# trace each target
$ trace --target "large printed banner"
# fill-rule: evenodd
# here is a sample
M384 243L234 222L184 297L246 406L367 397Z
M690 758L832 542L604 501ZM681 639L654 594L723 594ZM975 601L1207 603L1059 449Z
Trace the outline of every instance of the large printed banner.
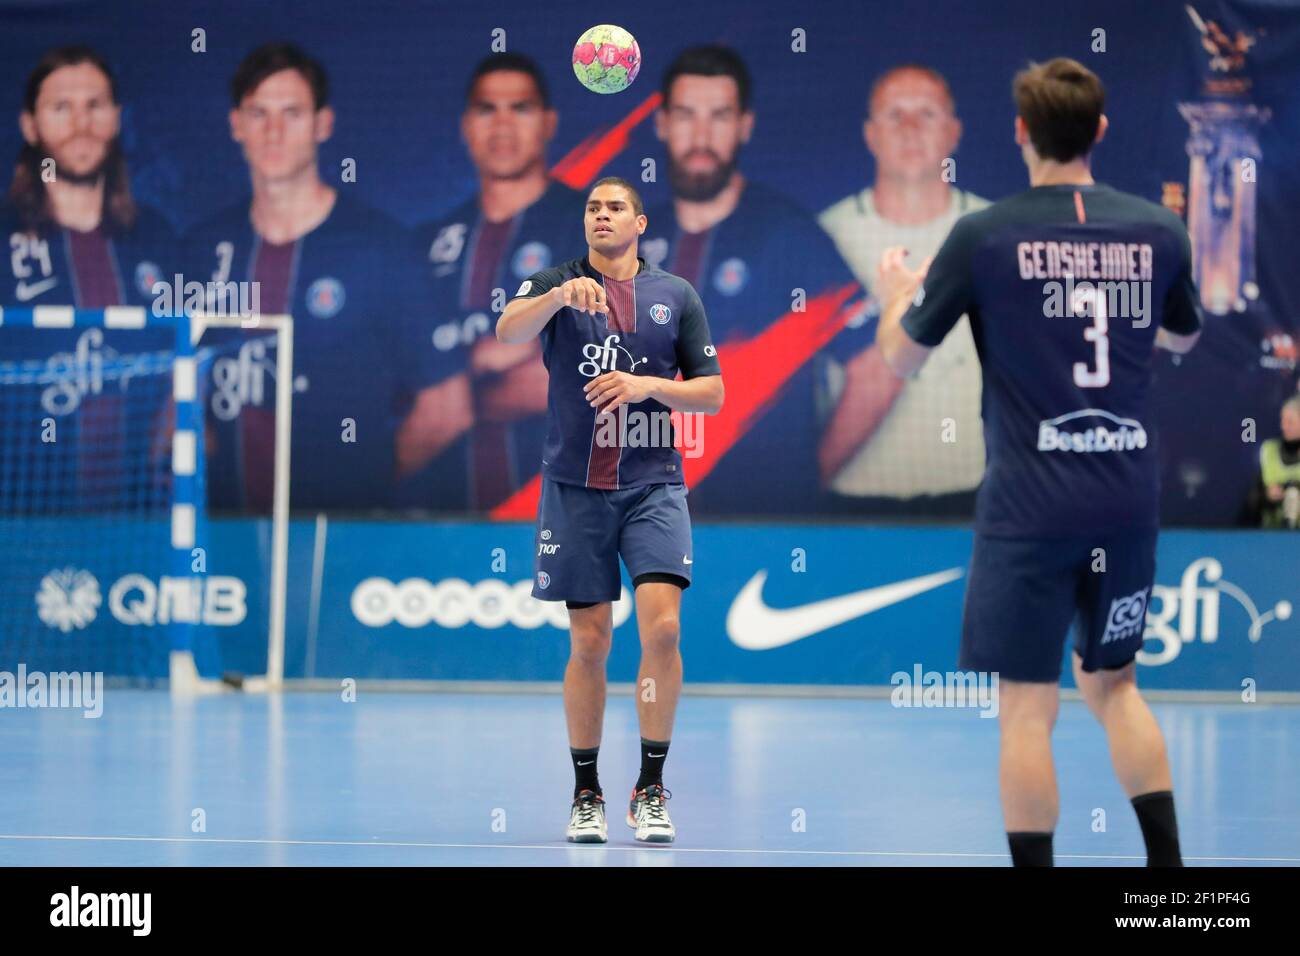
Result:
M696 527L694 585L684 594L682 648L689 682L887 686L894 674L954 669L972 535L966 530L842 528L781 526ZM320 678L556 681L562 679L568 644L564 605L531 599L535 537L531 526L296 522L290 584L286 676ZM1263 532L1196 533L1172 531L1161 535L1140 668L1141 685L1160 689L1300 691L1300 620L1291 613L1300 599L1300 536ZM233 582L249 582L246 620L234 624L227 600L215 608L208 644L221 646L221 667L258 671L264 658L265 593L259 591L265 526L241 521L214 523L209 572L227 580L226 593L243 590ZM608 674L615 681L634 681L640 655L631 595L615 606L615 641Z
M1166 524L1235 524L1256 482L1262 441L1279 434L1279 405L1296 387L1300 273L1291 264L1300 205L1300 7L1266 0L1112 0L1045 7L1041 0L817 3L712 0L684 12L672 3L382 2L0 2L0 164L0 241L0 307L177 305L195 282L207 307L214 284L232 292L232 308L295 315L292 505L302 512L457 512L508 520L532 516L545 431L546 374L538 349L496 343L492 328L503 303L536 271L583 254L583 191L601 175L622 175L639 185L650 221L639 248L647 262L688 277L703 301L727 384L727 406L682 440L694 508L700 515L969 514L983 465L979 364L964 325L899 392L873 351L875 268L884 245L906 243L915 263L935 250L958 217L1026 188L1026 171L1012 137L1011 77L1030 60L1074 56L1106 83L1109 132L1094 156L1096 178L1171 208L1187 223L1208 328L1187 358L1158 357L1149 432L1159 438ZM253 328L203 342L210 506L222 512L265 514L270 496L274 343ZM107 412L106 392L132 385L101 374L131 346L89 331L0 340L0 360L50 364L50 417ZM573 75L574 42L597 20L626 27L639 41L640 74L628 90L607 96L586 90ZM103 175L110 179L99 226L42 197ZM308 232L276 225L267 183L313 178L282 214ZM810 657L807 641L771 652L796 678ZM95 63L64 56L41 67L46 52L75 43L92 47ZM97 82L104 89L76 130L64 119ZM483 58L502 53L526 58L472 80ZM298 53L250 54L272 40L294 45ZM915 602L919 609L961 589L954 582ZM773 567L764 595L785 587Z

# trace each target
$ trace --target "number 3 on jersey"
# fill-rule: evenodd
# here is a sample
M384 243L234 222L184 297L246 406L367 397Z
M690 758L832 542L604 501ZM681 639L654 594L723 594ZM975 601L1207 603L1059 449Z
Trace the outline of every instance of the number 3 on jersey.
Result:
M1096 369L1090 369L1085 362L1076 362L1073 367L1074 384L1082 388L1094 388L1108 386L1110 379L1108 329L1106 300L1095 287L1089 288L1074 289L1072 307L1074 315L1091 315L1094 323L1084 330L1084 339L1094 344Z

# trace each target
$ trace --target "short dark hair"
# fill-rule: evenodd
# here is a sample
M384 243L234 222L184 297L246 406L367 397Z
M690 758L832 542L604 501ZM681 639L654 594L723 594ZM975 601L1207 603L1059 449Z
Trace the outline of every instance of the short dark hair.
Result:
M315 111L329 104L329 84L326 72L322 65L299 47L290 43L277 41L260 46L247 55L237 68L231 82L232 103L236 108L267 78L284 70L294 70L302 76L311 89Z
M1105 91L1100 79L1081 63L1069 58L1056 58L1042 64L1032 63L1015 76L1012 89L1018 113L1025 123L1032 145L1040 157L1066 163L1087 154L1094 144L1104 107Z
M112 101L116 104L118 99L115 77L108 63L101 54L89 46L77 45L70 45L51 49L46 52L28 77L24 95L24 108L27 113L34 113L42 84L53 72L64 67L88 63L100 71L107 80Z
M741 112L749 111L752 82L750 73L742 58L731 48L720 45L703 45L686 49L677 55L669 65L663 76L661 91L665 107L669 103L671 87L677 78L684 75L727 76L732 77L737 86Z
M631 182L623 178L615 176L607 176L593 183L588 192L588 201L591 194L598 187L609 185L621 187L630 195L631 204L636 215L644 215L644 206L638 191Z
M484 76L496 72L517 72L527 74L533 81L544 108L551 109L548 85L541 70L537 63L526 55L510 52L492 54L479 61L471 75L465 91L465 104L468 105L478 80Z

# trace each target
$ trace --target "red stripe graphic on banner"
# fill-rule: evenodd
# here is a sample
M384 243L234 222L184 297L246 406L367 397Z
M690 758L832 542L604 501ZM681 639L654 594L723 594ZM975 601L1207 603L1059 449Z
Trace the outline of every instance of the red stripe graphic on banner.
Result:
M805 312L788 312L751 340L719 348L719 360L723 368L727 391L726 401L721 413L709 417L706 432L705 453L698 458L684 459L684 476L688 485L702 480L731 448L753 425L774 399L784 384L843 327L853 310L847 304L861 288L855 283L825 293L808 301ZM535 518L540 492L540 476L536 477L490 513L495 520L530 520Z

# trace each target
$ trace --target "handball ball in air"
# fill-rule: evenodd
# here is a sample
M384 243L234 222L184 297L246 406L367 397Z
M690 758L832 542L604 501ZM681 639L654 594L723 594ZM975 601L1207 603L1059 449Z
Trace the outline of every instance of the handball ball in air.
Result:
M620 92L630 86L636 77L641 65L639 46L633 36L623 28L613 25L604 24L592 27L582 34L575 46L572 61L574 73L582 84L591 91L604 94Z

